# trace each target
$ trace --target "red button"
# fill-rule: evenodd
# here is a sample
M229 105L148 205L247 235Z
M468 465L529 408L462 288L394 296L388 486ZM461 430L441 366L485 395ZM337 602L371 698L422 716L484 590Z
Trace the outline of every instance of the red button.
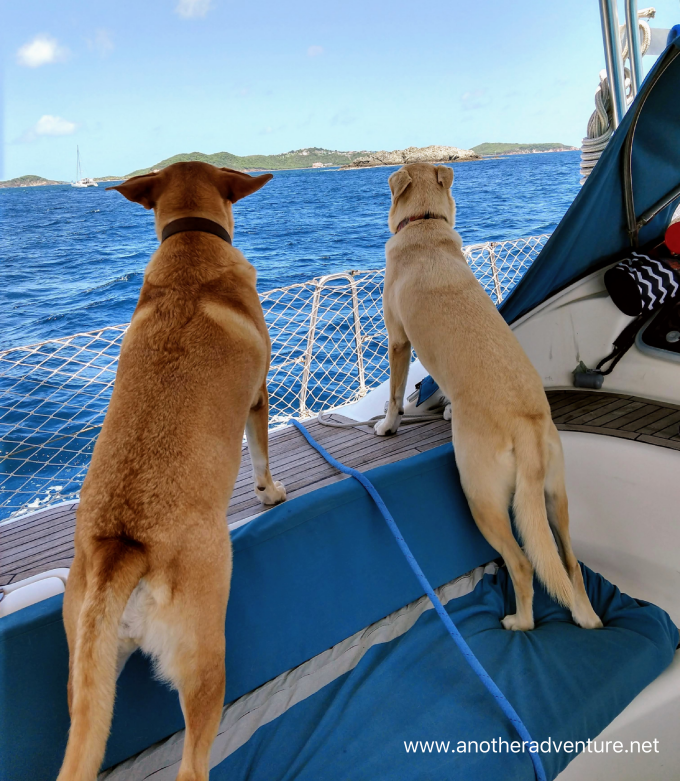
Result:
M676 222L669 226L665 235L665 244L672 253L676 254L680 254L680 222Z

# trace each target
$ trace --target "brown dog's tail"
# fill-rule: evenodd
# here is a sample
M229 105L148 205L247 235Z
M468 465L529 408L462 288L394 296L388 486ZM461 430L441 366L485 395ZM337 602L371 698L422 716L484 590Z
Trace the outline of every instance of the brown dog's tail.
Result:
M544 449L543 437L539 436L537 431L530 429L515 437L516 471L516 485L513 506L515 521L522 540L524 551L533 566L538 577L550 595L560 604L571 609L573 604L573 587L558 551L548 520L545 499L546 456Z
M115 693L118 644L118 627L130 595L147 569L147 561L143 548L129 541L113 538L96 543L98 547L91 562L85 594L78 619L69 680L71 725L65 757L57 781L95 781L104 755L112 717Z

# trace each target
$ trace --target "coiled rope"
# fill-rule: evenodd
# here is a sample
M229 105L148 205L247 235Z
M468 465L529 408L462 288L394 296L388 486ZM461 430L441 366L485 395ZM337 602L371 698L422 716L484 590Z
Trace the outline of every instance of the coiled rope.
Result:
M346 466L333 457L316 441L302 424L296 420L291 420L292 424L301 432L309 444L320 453L327 462L340 471L356 479L372 498L387 524L410 567L433 606L437 614L471 668L494 698L502 711L511 722L522 740L529 746L535 742L518 714L476 657L448 614L409 548L392 516L379 493L367 477L357 470ZM538 752L528 751L533 764L536 778L540 781L546 781L546 775Z
M378 415L363 421L354 421L345 423L332 420L329 415L325 415L320 411L317 416L317 421L324 426L339 428L350 428L366 426L373 426L379 421L384 419L385 415ZM400 425L405 425L425 422L435 420L441 420L445 419L442 412L418 415L405 415L401 416Z
M606 147L613 132L612 125L612 116L611 93L606 71L602 70L599 75L600 83L595 94L595 110L588 121L587 130L587 136L582 140L580 173L581 177L580 184L584 183ZM642 35L641 48L641 55L645 54L649 48L651 41L651 30L646 20L654 17L656 12L654 7L638 10L638 27ZM625 99L628 106L633 100L629 68L624 68L624 83L626 91ZM621 60L625 62L629 52L629 42L626 34ZM620 37L626 32L626 25L621 25L619 29Z

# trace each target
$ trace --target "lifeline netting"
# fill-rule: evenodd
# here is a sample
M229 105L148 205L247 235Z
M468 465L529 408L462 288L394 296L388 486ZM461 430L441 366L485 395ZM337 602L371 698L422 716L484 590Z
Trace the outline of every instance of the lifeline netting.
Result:
M77 496L87 470L96 437L103 421L114 382L121 341L128 325L120 325L0 352L0 520ZM303 419L322 411L355 401L388 378L387 341L381 306L384 269L335 274L260 294L272 342L272 358L268 381L271 426L281 425L292 417ZM541 249L548 237L543 235L524 239L471 245L464 250L468 263L496 305L506 297Z

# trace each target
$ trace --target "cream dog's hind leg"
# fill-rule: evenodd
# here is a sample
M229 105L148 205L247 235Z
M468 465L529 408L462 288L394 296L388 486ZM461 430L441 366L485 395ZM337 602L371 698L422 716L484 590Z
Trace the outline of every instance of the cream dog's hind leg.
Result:
M488 542L503 558L513 583L516 603L516 613L507 615L502 620L503 628L511 630L530 630L534 628L533 611L533 566L514 537L508 510L515 482L515 466L513 453L497 448L495 453L490 443L476 436L475 432L454 425L454 439L456 443L456 462L460 473L461 483L474 519L480 531Z
M384 305L385 318L388 334L389 346L388 350L390 371L390 395L388 409L385 418L375 424L374 429L375 435L382 436L395 434L399 427L404 412L403 403L411 356L411 344L403 328L389 314L388 309Z
M573 587L574 596L572 615L575 623L584 628L602 628L602 623L592 607L586 591L580 566L572 550L569 529L568 501L564 479L564 463L562 447L557 429L553 425L550 432L549 451L550 455L545 484L545 495L548 520L557 540L561 556Z
M251 458L256 495L263 505L275 505L282 502L287 498L285 488L281 482L274 481L270 473L268 451L268 393L265 381L262 386L248 416L246 427L246 435Z

